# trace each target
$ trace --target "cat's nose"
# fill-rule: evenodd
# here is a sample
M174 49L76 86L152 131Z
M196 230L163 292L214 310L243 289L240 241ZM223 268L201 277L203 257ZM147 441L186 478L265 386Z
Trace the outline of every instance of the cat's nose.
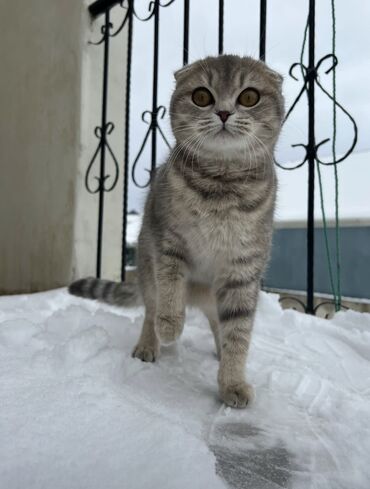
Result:
M228 118L231 114L229 111L221 111L217 112L217 114L220 118L223 123L225 123L226 122Z

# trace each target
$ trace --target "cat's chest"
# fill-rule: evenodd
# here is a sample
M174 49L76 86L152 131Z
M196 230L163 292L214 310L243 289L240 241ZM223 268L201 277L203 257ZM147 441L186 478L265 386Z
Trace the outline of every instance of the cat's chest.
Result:
M236 211L214 212L194 211L188 216L187 223L185 232L188 249L196 260L205 263L216 260L220 260L227 255L234 255L246 244L251 234L251 225Z
M212 283L217 270L224 268L230 261L233 256L240 256L248 245L248 227L240 221L234 213L206 213L204 212L194 213L188 219L187 224L182 230L186 243L187 250L190 256L192 265L191 270L192 279L199 282Z

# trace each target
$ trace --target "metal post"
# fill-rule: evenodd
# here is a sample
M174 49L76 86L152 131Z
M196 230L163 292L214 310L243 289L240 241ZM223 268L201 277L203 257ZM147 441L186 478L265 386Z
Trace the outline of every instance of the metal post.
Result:
M151 162L151 177L153 176L156 165L157 149L157 109L158 105L157 101L158 91L158 74L159 42L159 0L154 0L154 41L153 70L153 84L152 107L152 122L151 120L152 128L152 139Z
M183 45L183 63L184 67L187 63L188 65L189 53L189 0L184 0L184 24Z
M315 0L309 0L309 52L308 75L308 143L307 151L308 161L308 206L307 229L307 296L306 313L314 314L314 202L315 180L315 160L316 156L315 137L315 78L316 74L315 69Z
M106 140L107 118L108 84L109 62L109 44L110 12L108 7L105 12L104 36L103 81L102 108L101 131L101 141L100 164L99 189L99 199L98 222L97 253L96 274L99 279L101 275L102 238L103 228L104 200L104 191L105 169L105 158Z
M219 55L223 54L224 46L224 31L223 33L224 25L224 0L219 0L219 15L218 36L218 51Z
M265 61L266 57L266 34L267 12L267 0L260 0L260 25L259 48L259 56L260 60Z
M129 0L128 5L128 23L127 56L126 88L125 101L126 108L125 111L125 137L124 160L124 168L123 205L123 215L122 238L121 263L121 280L125 281L126 254L127 246L127 224L128 202L129 163L129 149L130 127L130 110L131 76L132 54L133 24L133 0Z

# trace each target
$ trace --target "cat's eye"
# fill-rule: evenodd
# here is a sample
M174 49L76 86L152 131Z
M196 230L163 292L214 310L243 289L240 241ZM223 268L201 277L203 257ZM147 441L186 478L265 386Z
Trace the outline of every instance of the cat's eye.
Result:
M205 107L214 103L214 99L211 93L207 88L201 87L196 89L195 89L192 94L192 100L196 105L201 107Z
M260 99L260 95L259 93L256 89L252 88L246 88L248 89L243 90L239 96L238 99L239 104L240 104L246 107L252 107L256 105L258 103Z

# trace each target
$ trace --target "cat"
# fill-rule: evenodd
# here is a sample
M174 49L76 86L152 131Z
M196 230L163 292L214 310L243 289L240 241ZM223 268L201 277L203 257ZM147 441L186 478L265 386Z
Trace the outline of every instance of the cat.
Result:
M145 306L145 317L140 337L132 355L146 362L156 361L162 344L168 345L177 340L183 330L186 304L198 306L206 315L214 335L219 362L218 382L220 398L229 406L244 408L254 393L246 380L245 367L261 280L270 253L277 182L273 160L274 150L284 117L284 101L282 93L282 77L259 60L233 55L221 55L200 60L186 66L175 73L176 86L170 104L171 124L176 143L166 162L156 170L147 199L138 245L138 291L135 284L116 283L92 278L80 280L70 285L70 292L78 296L94 298L118 305L134 305L139 291Z

